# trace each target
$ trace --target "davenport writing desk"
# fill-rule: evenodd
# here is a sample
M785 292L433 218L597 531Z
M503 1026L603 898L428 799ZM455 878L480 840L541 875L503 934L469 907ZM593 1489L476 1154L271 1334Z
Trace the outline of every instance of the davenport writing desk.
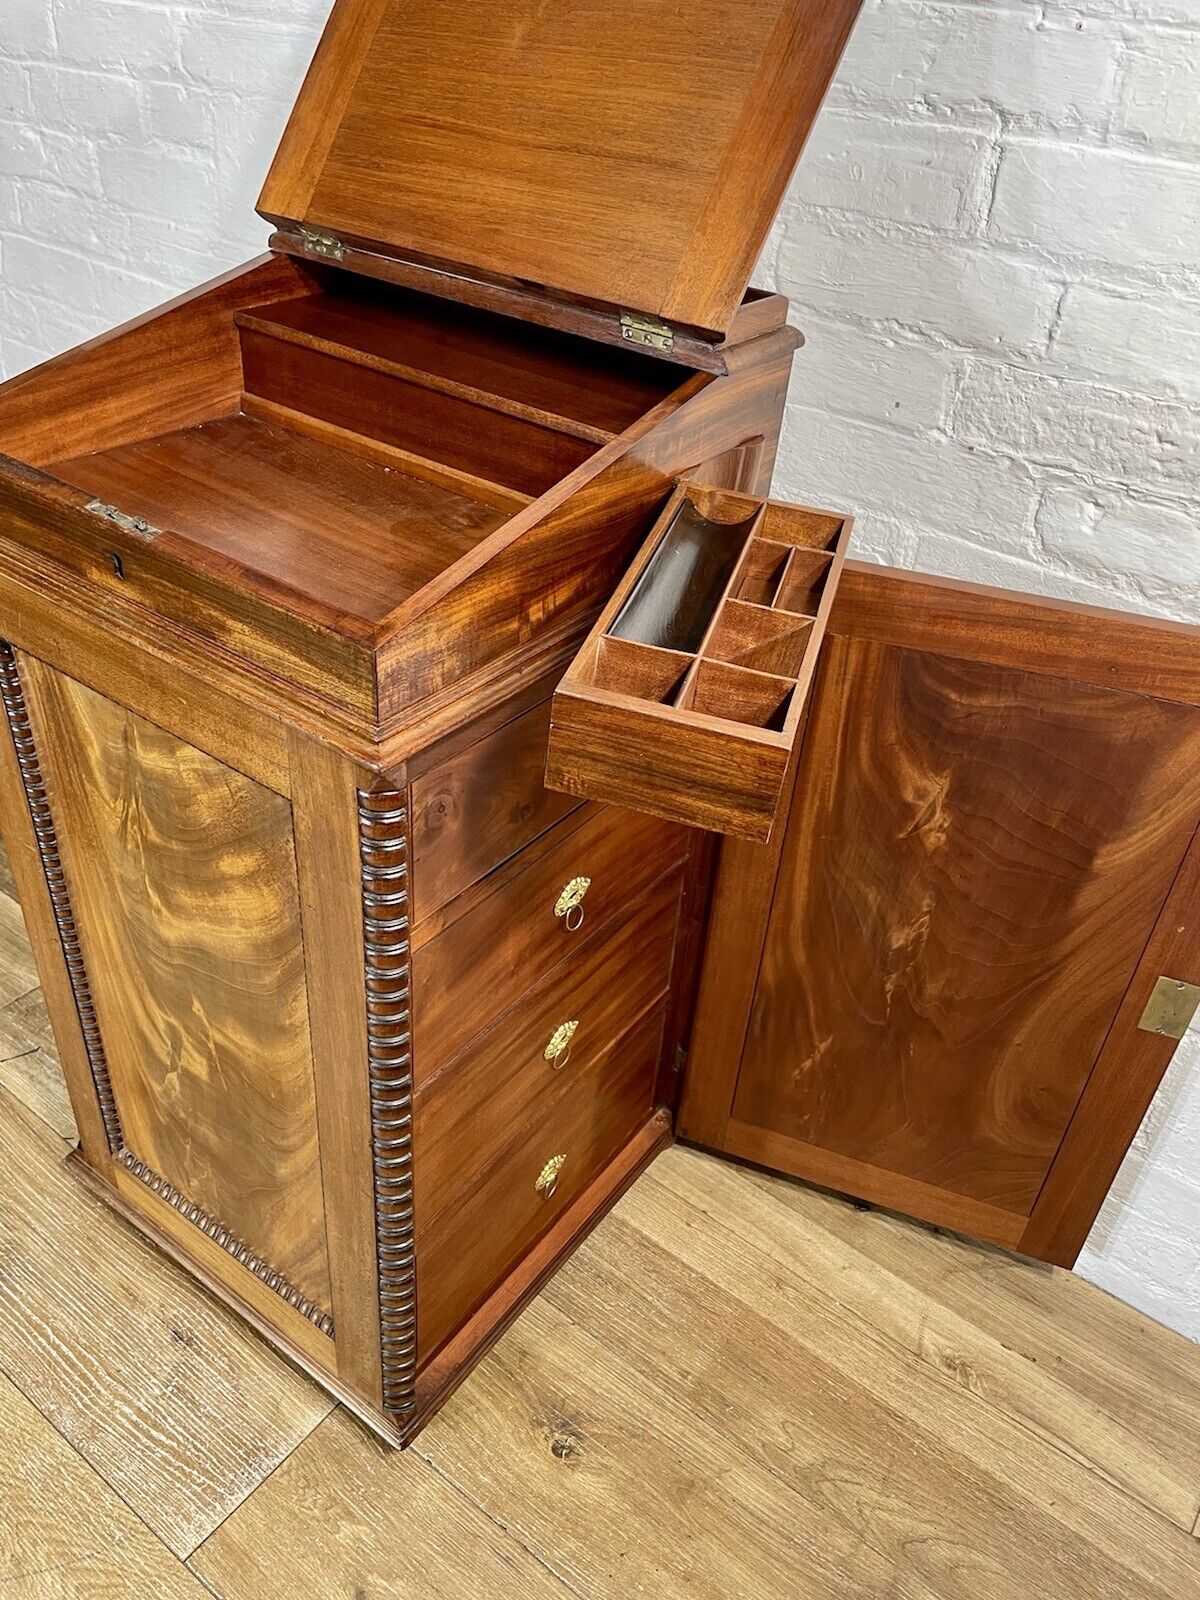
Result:
M796 336L780 299L746 282L851 26L858 0L752 0L738 6L670 0L338 0L259 202L275 229L269 255L0 389L0 789L6 838L77 1119L79 1175L392 1443L409 1439L559 1261L673 1135L1057 1262L1072 1261L1200 993L1200 632L847 562L848 517L766 499Z

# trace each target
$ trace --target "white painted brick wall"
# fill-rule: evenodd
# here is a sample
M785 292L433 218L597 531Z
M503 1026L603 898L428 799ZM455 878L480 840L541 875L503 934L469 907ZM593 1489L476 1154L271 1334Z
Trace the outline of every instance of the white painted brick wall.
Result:
M1200 0L869 0L760 267L757 280L788 292L810 341L798 359L777 479L781 492L856 509L862 550L899 564L1200 621ZM266 235L252 204L331 0L4 0L0 13L0 369L11 374L258 251ZM1196 1339L1200 1330L1200 1037L1183 1044L1080 1261L1080 1271Z

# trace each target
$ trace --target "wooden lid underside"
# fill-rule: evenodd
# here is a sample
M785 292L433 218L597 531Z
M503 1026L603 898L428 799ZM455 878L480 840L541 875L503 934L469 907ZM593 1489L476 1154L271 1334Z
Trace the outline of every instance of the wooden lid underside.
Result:
M419 0L338 0L259 200L259 211L282 226L304 226L402 258L529 284L549 293L658 317L721 337L726 333L860 5L860 0Z

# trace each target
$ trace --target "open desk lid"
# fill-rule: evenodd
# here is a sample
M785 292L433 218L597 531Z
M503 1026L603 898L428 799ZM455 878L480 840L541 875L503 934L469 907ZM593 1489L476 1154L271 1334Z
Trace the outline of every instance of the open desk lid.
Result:
M302 230L327 250L355 247L465 275L530 285L550 296L658 319L721 339L727 332L862 0L337 0L267 179L257 209L288 232Z

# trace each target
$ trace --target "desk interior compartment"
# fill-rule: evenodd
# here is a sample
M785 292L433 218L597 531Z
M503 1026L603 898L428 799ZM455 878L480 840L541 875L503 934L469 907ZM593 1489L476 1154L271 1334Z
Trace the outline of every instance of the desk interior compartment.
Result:
M771 832L851 527L848 517L685 484L680 483L554 696L547 768L547 784L566 792L628 806L715 831L765 840Z
M91 498L88 509L113 512L144 535L132 557L122 557L127 596L137 587L153 542L167 536L184 561L305 618L356 638L368 636L405 603L627 430L684 381L683 370L627 347L619 349L326 267L278 258L243 270L150 318L7 386L0 400L0 452Z

